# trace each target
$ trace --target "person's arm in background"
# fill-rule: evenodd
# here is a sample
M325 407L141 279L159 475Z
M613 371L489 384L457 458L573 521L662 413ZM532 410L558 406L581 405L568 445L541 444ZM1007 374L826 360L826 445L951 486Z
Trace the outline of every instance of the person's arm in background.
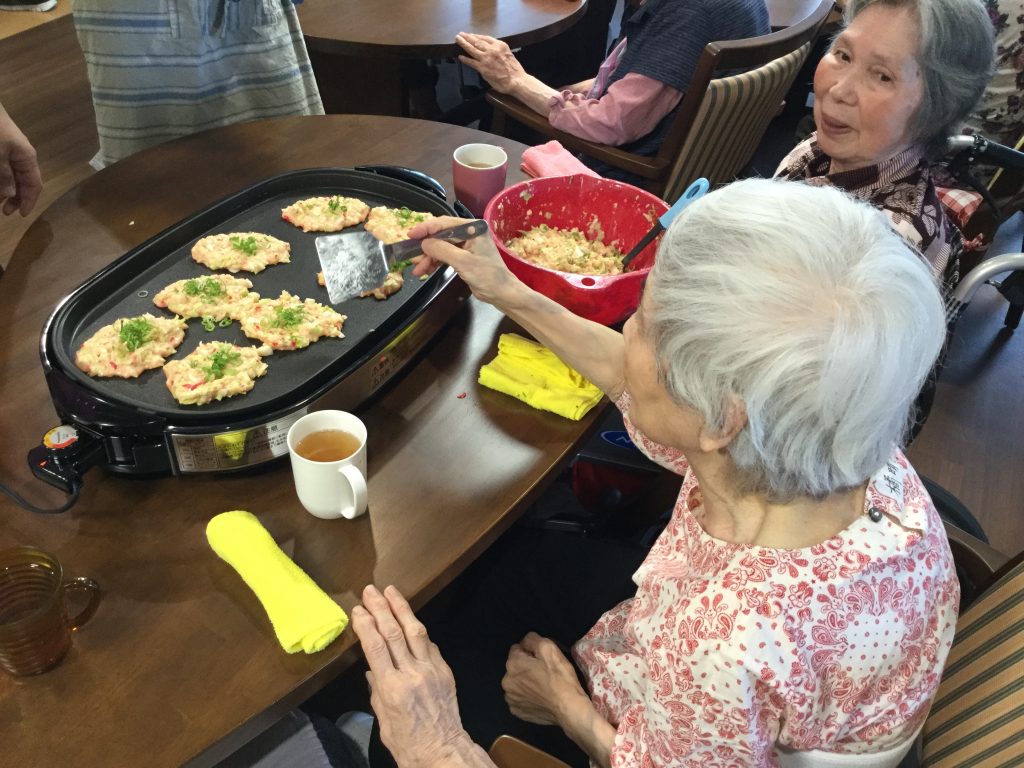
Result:
M457 57L462 63L479 73L495 91L513 96L523 102L528 107L539 114L546 115L548 101L559 92L527 73L506 43L490 36L467 33L459 33L456 37L456 41L466 54Z
M682 92L655 79L635 73L629 73L620 80L612 84L599 99L588 99L582 96L565 92L556 95L549 100L548 120L553 127L589 141L616 146L634 141L652 132L661 120L678 105L683 96Z
M590 79L573 84L561 87L561 91L567 91L574 94L586 94L592 88L596 78L590 78Z
M4 215L9 215L18 210L22 216L26 216L33 208L42 190L42 181L34 148L0 104L0 202Z

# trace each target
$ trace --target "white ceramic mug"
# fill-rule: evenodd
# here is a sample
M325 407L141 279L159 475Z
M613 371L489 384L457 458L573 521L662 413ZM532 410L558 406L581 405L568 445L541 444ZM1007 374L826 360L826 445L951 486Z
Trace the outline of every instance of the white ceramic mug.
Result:
M313 515L323 519L354 518L366 513L368 503L366 478L367 472L366 443L367 431L362 421L352 414L336 410L322 410L307 414L293 423L288 432L287 441L296 490L301 504ZM297 445L311 433L335 429L347 433L359 441L359 448L347 458L334 461L317 461L305 458L297 453Z

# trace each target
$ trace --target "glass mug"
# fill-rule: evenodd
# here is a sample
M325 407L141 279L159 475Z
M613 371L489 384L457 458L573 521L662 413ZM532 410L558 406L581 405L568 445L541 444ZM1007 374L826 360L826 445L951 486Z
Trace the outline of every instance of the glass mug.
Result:
M96 582L88 578L80 577L64 582L62 566L54 557L34 547L20 546L0 552L0 666L12 675L23 676L39 674L51 668L61 661L70 648L72 632L84 624L94 613L99 603L100 591ZM75 590L88 594L88 602L78 615L69 620L66 604L67 595Z

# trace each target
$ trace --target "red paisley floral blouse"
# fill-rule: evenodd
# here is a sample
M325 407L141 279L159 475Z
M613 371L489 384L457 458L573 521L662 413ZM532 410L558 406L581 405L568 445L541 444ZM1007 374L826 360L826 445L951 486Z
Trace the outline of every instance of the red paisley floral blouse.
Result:
M906 458L898 450L868 484L864 517L832 538L813 547L785 550L729 543L709 536L701 526L701 490L683 455L639 435L628 420L629 395L618 400L633 441L654 460L685 478L671 519L635 576L637 595L609 611L574 647L574 657L588 679L591 696L601 714L617 727L611 760L613 766L679 766L706 768L777 765L776 748L866 754L890 749L912 738L924 721L953 637L960 591L944 530L933 504ZM866 512L873 506L884 514L874 523Z

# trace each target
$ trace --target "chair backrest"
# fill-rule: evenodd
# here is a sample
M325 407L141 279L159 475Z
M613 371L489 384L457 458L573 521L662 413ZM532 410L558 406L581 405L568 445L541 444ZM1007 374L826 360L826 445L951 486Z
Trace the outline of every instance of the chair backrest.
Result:
M737 75L713 79L709 83L696 115L666 178L663 198L675 201L693 179L703 176L714 186L731 181L750 161L796 75L808 55L812 43L808 42L796 50L754 70Z
M1024 558L1019 558L960 618L939 691L923 729L923 748L921 765L925 768L964 768L970 766L1024 766Z
M494 742L489 750L488 755L498 768L570 768L567 764L517 738L507 735L501 735Z
M749 39L708 43L701 55L686 93L676 112L657 155L668 167L662 197L673 201L692 178L705 176L713 185L729 181L750 161L770 122L782 104L783 98L798 73L833 6L833 0L821 0L813 12L793 26L765 35Z

